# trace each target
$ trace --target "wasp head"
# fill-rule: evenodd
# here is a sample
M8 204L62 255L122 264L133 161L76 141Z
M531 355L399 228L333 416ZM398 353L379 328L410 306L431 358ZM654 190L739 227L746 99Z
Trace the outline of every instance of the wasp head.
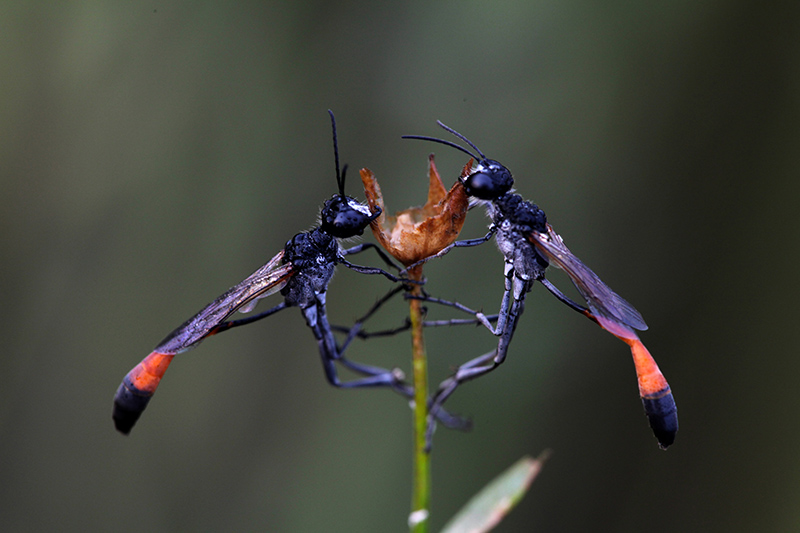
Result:
M320 228L323 232L338 238L347 238L362 235L365 228L382 213L379 207L374 213L370 212L369 207L344 194L345 180L347 168L346 163L340 171L335 117L332 111L328 110L331 120L332 127L336 177L339 193L335 195L324 204L320 214L321 222Z
M431 141L453 147L469 155L478 162L475 168L466 177L460 178L468 195L483 200L493 200L505 195L513 186L513 178L509 170L503 165L497 161L488 159L472 142L463 135L439 121L436 121L441 127L465 142L477 152L476 154L453 142L432 137L411 135L402 138Z
M337 194L325 202L320 214L321 222L320 228L324 232L338 238L349 238L363 234L364 229L376 218L382 213L379 207L375 213L371 213L368 207L351 197L340 194Z
M502 196L512 188L513 184L513 178L509 170L497 161L486 159L480 160L472 172L464 178L462 180L468 195L477 198L484 200L493 200Z

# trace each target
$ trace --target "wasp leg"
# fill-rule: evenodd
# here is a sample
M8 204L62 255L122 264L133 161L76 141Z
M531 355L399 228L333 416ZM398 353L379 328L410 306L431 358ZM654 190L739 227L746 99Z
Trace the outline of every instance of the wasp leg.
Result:
M435 254L427 257L405 268L404 270L400 271L400 275L403 275L413 268L425 263L433 259L442 257L448 253L454 248L459 247L468 247L477 246L486 242L492 238L497 231L496 227L492 225L486 235L483 237L468 240L456 241L442 249L442 250Z
M398 369L389 370L353 362L345 358L342 351L337 346L333 335L333 331L327 319L325 301L325 293L319 293L315 304L303 309L302 312L318 343L326 377L330 384L339 388L387 387L407 398L414 398L413 388L405 382L403 373ZM438 412L436 418L448 427L466 429L470 427L470 421L451 415L446 412ZM338 376L336 362L365 376L351 381L341 381ZM380 307L381 301L375 305L375 310ZM392 296L391 291L386 300ZM366 315L371 315L374 309Z
M442 382L431 400L426 438L426 451L430 451L432 444L432 439L435 428L436 414L442 407L444 403L461 384L486 374L503 364L520 316L524 310L524 302L533 282L513 276L512 272L513 283L509 290L504 295L503 304L497 324L497 333L500 337L496 349L475 359L469 361L458 367L454 375ZM507 300L511 300L510 304L506 304Z
M374 249L379 256L387 265L396 270L400 271L401 267L394 262L389 256L374 243L363 243L341 251L343 255L351 255L359 253L367 249Z
M405 284L412 284L421 285L425 283L423 281L412 280L395 276L377 267L370 267L354 264L349 262L343 258L338 258L337 263L341 264L350 269L362 274L377 274L385 276L388 279L394 282L401 282Z
M281 303L263 312L244 318L221 323L209 331L203 338L223 332L236 327L246 325L268 317L288 307L288 305L284 302Z
M343 331L347 332L347 336L340 349L342 353L344 352L355 337L368 338L359 335L362 331L363 324L388 301L397 294L406 288L402 285L398 285L390 290L389 292L378 300L373 305L364 315L357 320L351 328L342 328L335 326L332 328L339 331ZM369 336L389 336L409 328L410 323L405 328L401 327L371 335Z
M475 316L475 320L484 326L496 336L501 336L507 327L507 322L513 293L514 299L524 298L524 294L514 294L514 291L524 290L525 292L529 291L532 284L528 281L520 279L515 287L515 279L518 279L512 264L507 262L505 266L504 281L504 292L501 301L500 309L498 315L486 315L482 312L473 310L457 302L453 302L431 297L426 294L422 296L405 295L409 299L417 299L424 301L452 307L464 312ZM455 325L461 323L473 323L473 321L466 322L454 322L447 325ZM496 321L497 325L493 327L490 323Z

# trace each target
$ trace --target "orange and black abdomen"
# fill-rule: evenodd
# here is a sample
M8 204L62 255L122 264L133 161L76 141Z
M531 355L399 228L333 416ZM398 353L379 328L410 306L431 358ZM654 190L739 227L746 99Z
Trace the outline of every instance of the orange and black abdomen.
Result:
M160 381L172 360L175 354L166 354L153 351L127 374L115 394L113 412L112 416L117 430L128 435L156 390Z
M583 314L624 342L629 345L637 375L638 386L645 413L648 418L650 427L657 439L660 447L665 450L674 443L678 429L677 408L669 384L650 353L638 337L631 327L616 320L611 320L600 314L596 315L588 310L583 310Z
M637 374L640 396L652 430L658 441L661 448L665 449L674 443L678 428L677 408L669 385L650 353L638 338L627 338L619 337L630 346Z

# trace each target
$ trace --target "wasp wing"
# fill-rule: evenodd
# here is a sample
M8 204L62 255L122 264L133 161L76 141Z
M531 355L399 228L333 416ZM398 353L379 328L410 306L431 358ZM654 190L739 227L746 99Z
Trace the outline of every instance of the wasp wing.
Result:
M291 264L282 264L285 251L281 251L267 263L247 278L227 291L170 334L146 357L125 376L115 395L112 415L117 429L124 434L128 434L148 404L175 355L192 347L209 335L214 333L214 329L238 309L251 310L257 300L281 290L295 273Z
M562 239L548 223L546 234L534 231L528 236L528 240L533 244L556 266L566 272L579 292L587 302L590 309L603 326L610 331L615 330L621 334L626 328L625 326L639 330L646 330L647 326L639 312L629 303L611 289L590 269L567 248Z
M160 353L167 354L176 354L186 350L203 339L216 327L236 311L240 309L246 312L252 310L257 300L275 293L283 288L295 272L291 264L282 264L285 251L281 251L266 264L244 280L227 291L167 336L154 350Z
M662 449L666 449L674 442L678 428L677 408L669 385L652 356L632 328L643 330L648 329L643 319L637 310L613 291L592 271L570 252L559 235L548 225L546 234L533 231L528 239L555 265L567 273L580 293L587 301L590 310L583 311L586 316L596 321L599 325L625 342L630 346L637 374L640 396L651 427Z

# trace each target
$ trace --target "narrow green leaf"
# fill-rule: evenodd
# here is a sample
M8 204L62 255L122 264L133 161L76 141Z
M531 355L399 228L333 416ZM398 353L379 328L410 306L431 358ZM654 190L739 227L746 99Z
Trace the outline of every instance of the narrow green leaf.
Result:
M530 485L541 469L543 462L547 459L548 452L544 452L536 460L528 456L523 457L487 485L478 493L447 523L442 533L481 533L489 531L497 525L504 518L526 493Z

